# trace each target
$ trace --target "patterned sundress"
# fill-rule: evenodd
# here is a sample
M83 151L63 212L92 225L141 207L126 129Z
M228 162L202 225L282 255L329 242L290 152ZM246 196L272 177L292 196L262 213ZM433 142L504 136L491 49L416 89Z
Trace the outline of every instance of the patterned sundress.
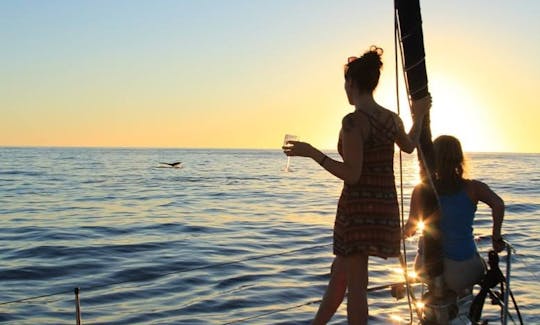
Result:
M364 142L364 153L361 177L356 185L345 184L339 200L334 227L334 237L333 251L335 255L344 256L362 253L383 258L400 256L400 229L399 210L393 169L394 153L394 144L397 132L397 127L393 116L390 113L388 118L381 122L375 117L362 112L369 122L370 126L369 136ZM338 152L343 156L340 138L338 145Z

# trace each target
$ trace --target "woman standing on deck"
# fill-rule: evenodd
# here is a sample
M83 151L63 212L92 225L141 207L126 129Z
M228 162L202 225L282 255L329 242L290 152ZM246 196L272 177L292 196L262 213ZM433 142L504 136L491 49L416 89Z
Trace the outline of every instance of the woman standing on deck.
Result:
M333 250L335 257L332 265L331 278L313 324L325 324L330 320L348 292L347 316L349 324L366 324L368 317L367 292L368 276L368 256L376 256L384 258L400 256L400 233L399 211L393 172L394 143L407 153L413 152L418 142L423 118L431 106L430 96L412 103L413 125L408 135L404 129L403 124L399 116L376 103L373 97L373 93L378 83L380 74L382 49L373 46L359 58L351 57L345 67L345 89L349 103L355 107L354 112L348 114L343 118L338 144L338 149L343 161L337 161L329 157L308 143L296 141L289 141L290 147L283 146L285 154L289 156L302 156L312 158L329 172L345 182L339 201L334 227L334 243Z
M443 135L434 140L435 166L434 183L439 199L441 211L439 221L439 230L442 244L444 285L459 297L470 294L474 284L479 283L485 273L485 265L478 253L475 245L473 231L473 223L478 202L483 202L491 208L493 221L492 230L492 247L497 252L503 251L505 245L501 235L501 229L505 210L504 201L485 184L479 181L463 178L464 166L464 157L459 139L448 135ZM415 187L411 196L410 215L404 230L404 235L408 237L414 235L419 220L427 220L439 212L435 195L428 184L422 182Z

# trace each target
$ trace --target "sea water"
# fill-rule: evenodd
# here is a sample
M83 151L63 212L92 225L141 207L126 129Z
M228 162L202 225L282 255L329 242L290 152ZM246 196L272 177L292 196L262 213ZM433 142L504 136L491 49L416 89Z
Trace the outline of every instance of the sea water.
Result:
M314 315L327 284L332 256L332 225L342 183L310 159L292 157L290 172L283 172L287 159L279 150L128 149L90 148L0 148L0 321L9 324L73 324L75 320L75 288L79 287L83 324L308 324ZM517 253L512 256L511 287L526 324L540 324L539 278L540 154L478 154L468 154L470 176L488 183L507 203L503 233ZM410 317L407 299L397 301L387 289L369 292L370 324L404 324ZM419 181L415 155L395 155L396 181L406 216L411 189ZM397 259L370 258L369 288L404 280ZM484 205L479 205L475 226L476 235L489 235L491 231L490 210ZM487 303L483 315L494 323L499 319L498 308ZM415 238L406 242L408 264L412 265L417 243ZM344 302L333 319L332 324L346 324L346 306ZM182 161L181 168L162 168L160 162ZM484 255L489 250L490 240L477 242ZM506 254L501 253L501 269L505 272Z

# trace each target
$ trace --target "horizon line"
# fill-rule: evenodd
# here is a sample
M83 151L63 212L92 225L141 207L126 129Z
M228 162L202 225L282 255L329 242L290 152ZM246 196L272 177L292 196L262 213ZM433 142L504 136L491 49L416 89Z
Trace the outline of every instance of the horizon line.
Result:
M163 147L155 146L157 147L143 146L113 146L85 145L81 146L73 145L0 145L0 148L19 148L23 149L25 148L29 149L34 148L34 149L45 148L68 149L152 149L175 150L247 150L258 150L277 151L281 151L281 148L274 148L268 147L264 148L248 147ZM504 151L463 151L466 153L500 154L540 154L540 152L526 152ZM323 148L319 150L334 152L337 152L337 149ZM396 151L396 153L400 151Z

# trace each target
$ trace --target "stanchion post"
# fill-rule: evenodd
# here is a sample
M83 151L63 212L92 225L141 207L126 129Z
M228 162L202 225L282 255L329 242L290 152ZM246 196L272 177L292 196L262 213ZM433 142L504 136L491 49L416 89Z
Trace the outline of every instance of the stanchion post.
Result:
M503 314L502 325L506 325L508 321L508 306L509 300L510 286L511 264L511 254L512 248L509 243L505 242L506 250L507 250L506 273L506 281L505 285L506 287L504 293L504 299Z
M81 288L77 287L74 290L75 295L76 313L76 323L77 325L81 325L81 317L80 302L79 295L80 289Z

